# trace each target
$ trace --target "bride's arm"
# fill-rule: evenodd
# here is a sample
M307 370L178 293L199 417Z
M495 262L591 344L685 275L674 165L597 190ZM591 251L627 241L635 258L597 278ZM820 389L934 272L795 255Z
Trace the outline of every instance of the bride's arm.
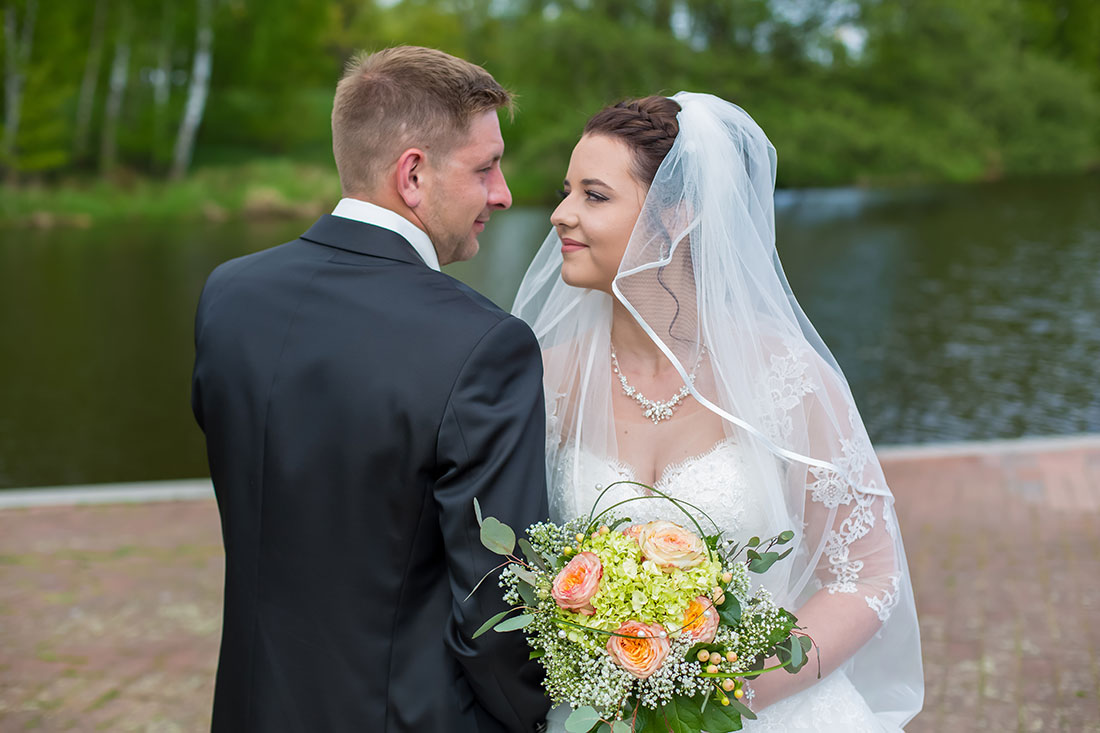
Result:
M820 588L795 612L800 625L816 644L807 664L796 674L770 672L749 683L755 693L752 708L756 711L817 683L819 666L822 679L843 665L880 631L897 600L899 584L906 570L898 539L893 497L888 494L881 468L847 390L834 383L822 394L811 395L804 404L803 422L812 456L827 457L839 470L791 466L789 476L795 503L802 502L804 562L812 563L816 583Z
M807 664L796 674L777 671L767 673L749 682L755 694L750 708L758 711L779 700L794 694L818 682L818 659L822 679L832 673L860 650L880 629L896 596L899 565L894 542L887 527L893 519L892 498L853 493L851 503L831 510L807 497L807 537L815 539L822 534L811 530L828 522L828 540L817 566L816 577L824 584L795 613L802 628L816 643L816 649L811 650ZM852 532L866 532L861 536L853 539Z

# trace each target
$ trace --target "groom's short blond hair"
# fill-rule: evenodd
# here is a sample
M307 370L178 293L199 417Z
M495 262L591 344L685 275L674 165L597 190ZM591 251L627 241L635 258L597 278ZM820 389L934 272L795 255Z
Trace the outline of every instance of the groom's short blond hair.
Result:
M367 194L374 190L387 170L405 150L415 147L444 156L463 139L473 117L481 113L502 108L512 111L512 95L481 67L438 50L413 46L398 46L371 53L361 53L350 61L336 91L332 115L333 151L344 195Z

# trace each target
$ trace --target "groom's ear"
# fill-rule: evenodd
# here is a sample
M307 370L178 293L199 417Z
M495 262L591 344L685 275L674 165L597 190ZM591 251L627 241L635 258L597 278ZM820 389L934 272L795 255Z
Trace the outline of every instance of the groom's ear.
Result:
M414 210L423 200L423 184L422 177L425 166L425 154L419 149L411 148L404 151L398 159L396 168L397 190L405 205Z

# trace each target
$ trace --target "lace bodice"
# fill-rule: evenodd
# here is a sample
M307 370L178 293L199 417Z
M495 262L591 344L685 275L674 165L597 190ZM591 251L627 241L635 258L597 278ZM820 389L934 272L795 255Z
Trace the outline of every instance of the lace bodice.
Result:
M772 526L767 500L749 479L741 447L733 440L727 439L718 443L706 452L668 465L654 484L654 488L677 499L694 505L711 518L723 532L725 538L742 542L753 535L766 536L782 530ZM551 481L550 506L552 519L561 521L587 515L604 488L618 481L637 481L633 467L610 458L600 457L582 450L575 461L566 456L559 464ZM622 516L629 516L635 523L665 518L684 525L690 520L670 502L660 497L627 503L614 511ZM605 509L621 501L648 493L640 485L620 484L611 488L600 500L598 510ZM707 534L715 531L698 512L693 512Z

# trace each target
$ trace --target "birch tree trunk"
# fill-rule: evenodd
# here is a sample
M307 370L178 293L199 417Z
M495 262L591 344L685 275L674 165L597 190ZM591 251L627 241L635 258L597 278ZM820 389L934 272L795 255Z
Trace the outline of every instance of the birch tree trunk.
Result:
M155 166L159 167L159 163L168 159L167 154L161 154L167 139L167 106L169 101L172 70L171 65L172 44L175 18L173 0L162 0L161 36L157 56L157 64L152 80L154 96L153 145L150 155Z
M16 9L13 2L5 3L4 14L5 67L4 75L5 97L4 124L4 134L0 144L0 163L7 171L7 181L12 184L16 182L18 170L16 145L19 126L23 87L25 80L25 71L29 63L37 5L37 0L27 0L21 33L18 22Z
M192 156L194 141L203 116L211 76L213 35L211 13L211 0L197 0L198 14L196 46L185 108L176 141L170 175L172 179L182 178L189 168Z
M90 45L80 89L76 117L76 126L74 140L74 152L77 160L82 159L88 152L92 113L101 63L105 32L107 4L107 0L96 0L91 33Z
M172 39L174 30L174 5L172 0L165 0L162 4L162 12L161 37L158 50L156 71L153 80L154 100L158 113L168 104L170 92Z
M121 12L117 29L114 54L109 81L108 96L106 102L100 152L100 171L105 174L112 172L117 165L117 134L123 99L129 75L131 11L127 4L121 7Z

